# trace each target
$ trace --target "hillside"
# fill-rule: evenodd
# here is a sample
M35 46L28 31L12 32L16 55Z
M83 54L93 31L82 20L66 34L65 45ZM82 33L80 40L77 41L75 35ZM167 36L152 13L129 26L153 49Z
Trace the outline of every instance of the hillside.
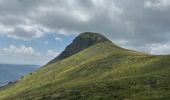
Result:
M162 56L151 55L125 49L117 46L102 36L98 36L101 37L100 41L95 41L82 48L76 48L77 44L70 48L78 50L75 52L69 51L69 55L55 58L53 61L34 72L25 76L23 79L16 82L6 87L0 89L0 100L170 100L170 56L166 55ZM94 35L96 33L84 33L76 38L88 36L89 41L93 40L90 35ZM81 42L73 41L73 43L81 43L83 40ZM64 55L67 53L63 53L60 55ZM68 50L67 48L63 52Z

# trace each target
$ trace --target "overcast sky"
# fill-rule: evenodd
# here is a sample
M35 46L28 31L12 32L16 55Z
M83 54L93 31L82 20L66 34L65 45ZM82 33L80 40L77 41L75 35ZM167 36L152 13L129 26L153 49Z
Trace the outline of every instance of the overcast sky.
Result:
M123 47L131 49L145 52L155 54L170 54L170 0L0 0L0 63L6 63L29 64L44 64L59 54L72 40L75 36L82 32L90 31L93 32L98 32L106 36L110 39L115 43Z

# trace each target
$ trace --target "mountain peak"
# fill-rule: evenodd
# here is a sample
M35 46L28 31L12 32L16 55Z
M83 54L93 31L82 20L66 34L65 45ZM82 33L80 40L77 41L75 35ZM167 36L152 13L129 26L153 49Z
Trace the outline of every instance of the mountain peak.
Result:
M92 41L97 43L100 42L107 41L111 41L109 40L104 36L98 33L89 32L85 32L83 33L82 33L74 39L77 40L79 39Z
M50 62L51 63L53 63L57 61L58 60L66 58L71 56L91 46L98 43L107 41L110 42L112 42L104 36L98 33L89 32L85 32L83 33L82 33L75 38L71 44L67 46L63 52L57 57Z

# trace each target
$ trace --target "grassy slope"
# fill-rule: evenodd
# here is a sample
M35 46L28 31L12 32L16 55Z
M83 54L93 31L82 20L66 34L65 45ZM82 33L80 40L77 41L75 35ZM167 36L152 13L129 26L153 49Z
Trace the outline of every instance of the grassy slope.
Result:
M75 55L63 60L50 65L45 66L31 74L27 75L21 80L17 83L0 90L0 99L5 100L41 100L78 100L82 100L86 99L91 100L110 100L114 99L121 100L125 99L128 100L145 100L149 99L158 100L169 100L170 96L170 60L170 56L154 56L127 50L117 47L110 43L104 42L106 43L100 43L93 46Z

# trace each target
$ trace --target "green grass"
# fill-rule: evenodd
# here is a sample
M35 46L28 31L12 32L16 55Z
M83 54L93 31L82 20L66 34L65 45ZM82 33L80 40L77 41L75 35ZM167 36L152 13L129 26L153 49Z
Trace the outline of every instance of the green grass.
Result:
M26 75L23 79L18 81L10 86L0 89L0 100L170 100L170 56L160 56L150 55L138 52L127 50L116 46L109 42L102 42L104 43L99 43L88 48L79 53L72 56L63 60L58 61L55 63L47 65L39 69L31 74Z

